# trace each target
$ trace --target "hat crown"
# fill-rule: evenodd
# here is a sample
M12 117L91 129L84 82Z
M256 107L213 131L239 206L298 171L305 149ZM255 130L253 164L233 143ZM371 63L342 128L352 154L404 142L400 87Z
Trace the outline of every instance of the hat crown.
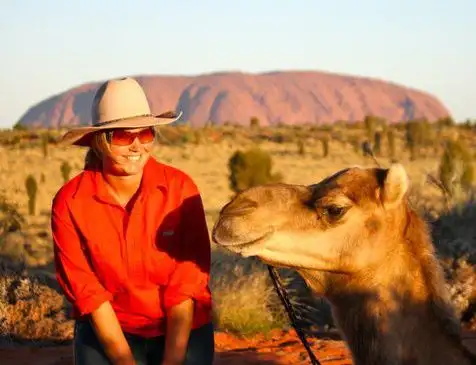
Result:
M93 125L104 123L112 121L151 114L150 106L144 91L140 84L133 78L126 77L119 79L107 81L101 85L94 96L91 113Z

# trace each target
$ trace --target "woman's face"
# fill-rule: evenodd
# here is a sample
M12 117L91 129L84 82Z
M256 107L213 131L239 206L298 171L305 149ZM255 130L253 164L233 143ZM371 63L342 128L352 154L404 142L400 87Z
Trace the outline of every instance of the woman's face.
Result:
M106 138L108 145L108 150L103 156L103 168L104 172L115 175L123 176L134 175L141 173L151 153L155 139L155 130L151 127L146 128L128 129L116 129L106 132Z

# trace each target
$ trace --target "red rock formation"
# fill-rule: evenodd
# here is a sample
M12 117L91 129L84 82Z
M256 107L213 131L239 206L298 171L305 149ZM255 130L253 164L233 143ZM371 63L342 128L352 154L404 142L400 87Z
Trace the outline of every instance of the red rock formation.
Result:
M362 120L367 115L380 116L392 122L416 118L426 118L431 121L441 117L452 116L442 103L433 96L424 92L381 80L319 72L277 72L258 74L250 74L230 72L191 76L137 76L138 81L144 86L154 112L158 113L167 110L182 110L184 114L182 120L189 121L194 125L202 125L208 121L219 124L230 122L248 125L251 116L256 116L262 125L274 124L281 122L287 124L316 123L329 123L338 120L355 121ZM29 109L18 123L27 126L40 126L59 127L77 124L89 124L89 110L91 101L98 84L85 84L43 101Z

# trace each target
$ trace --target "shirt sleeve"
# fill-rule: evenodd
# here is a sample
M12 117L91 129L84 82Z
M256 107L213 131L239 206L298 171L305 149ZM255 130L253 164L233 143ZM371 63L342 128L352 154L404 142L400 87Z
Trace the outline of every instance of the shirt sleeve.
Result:
M181 216L179 242L175 244L172 253L176 264L175 268L170 277L169 283L164 292L164 306L166 310L190 298L198 302L209 302L211 296L208 284L209 282L211 259L211 247L203 203L197 187L191 180L187 180L183 187L183 198L181 208Z
M51 223L54 248L54 258L57 280L65 296L79 315L89 314L100 306L104 302L112 299L113 295L104 288L99 281L90 266L87 258L81 244L80 236L75 226L71 217L71 213L65 201L57 198L53 201Z

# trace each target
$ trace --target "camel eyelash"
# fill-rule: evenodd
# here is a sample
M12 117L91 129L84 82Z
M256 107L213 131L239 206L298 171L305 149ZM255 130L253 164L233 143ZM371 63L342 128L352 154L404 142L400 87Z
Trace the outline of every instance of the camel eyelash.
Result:
M332 204L321 207L320 210L321 210L323 215L327 217L328 219L335 220L340 219L350 208L350 206L345 206L339 205Z

